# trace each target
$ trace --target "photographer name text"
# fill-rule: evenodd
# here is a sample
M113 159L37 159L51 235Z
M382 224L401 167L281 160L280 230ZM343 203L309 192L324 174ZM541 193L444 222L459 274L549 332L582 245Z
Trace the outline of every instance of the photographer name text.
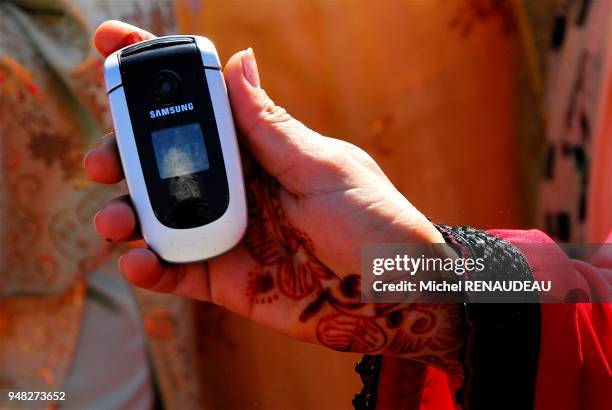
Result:
M403 280L398 282L390 283L386 283L380 280L373 282L372 287L375 292L548 292L552 289L551 281L527 281L505 280L466 280L455 282L428 280L430 281L421 281L417 283Z

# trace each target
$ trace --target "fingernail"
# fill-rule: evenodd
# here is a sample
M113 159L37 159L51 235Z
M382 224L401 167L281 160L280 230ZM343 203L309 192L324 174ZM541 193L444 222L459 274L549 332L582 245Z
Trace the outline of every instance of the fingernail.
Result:
M114 133L113 132L109 132L100 138L100 140L96 142L95 146L91 149L89 150L85 156L85 160L95 151L104 145L108 140Z
M143 41L144 39L141 33L135 31L128 34L122 38L123 39L117 43L113 48L113 50L117 50L124 47Z
M100 212L101 214L101 210L96 212L93 218L93 221L94 227L96 230L97 232L97 217L98 219Z
M82 164L82 166L85 170L87 168L87 164L89 156L89 155L91 152L91 151L89 152L84 156Z
M258 88L260 87L260 80L255 57L252 48L249 48L242 53L241 62L242 62L243 72L244 75L247 80L253 87Z
M114 242L114 239L106 237L107 236L102 236L99 230L98 229L98 225L97 220L101 212L102 211L98 211L94 216L93 221L94 228L102 238L103 239L108 242Z
M108 141L110 137L114 136L114 132L112 131L103 135L100 139L96 144L93 150L94 150L100 147Z

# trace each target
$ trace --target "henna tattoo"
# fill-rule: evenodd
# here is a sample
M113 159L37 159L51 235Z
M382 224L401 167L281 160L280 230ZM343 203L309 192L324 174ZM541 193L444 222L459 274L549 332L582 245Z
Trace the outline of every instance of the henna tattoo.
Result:
M269 220L260 213L250 221L245 238L245 243L248 250L251 255L260 265L269 266L275 265L283 261L285 254L282 244L277 241L273 236L269 229L270 224Z
M387 342L387 338L381 327L376 323L374 319L340 314L325 317L318 322L317 329L317 339L324 345L338 351L346 351L362 353L367 353L376 351L382 348Z
M460 374L461 368L457 361L460 340L459 331L453 326L458 314L458 307L430 304L361 304L360 274L351 274L341 278L337 276L316 257L314 244L307 233L292 226L284 215L279 198L279 185L256 165L250 164L247 180L247 191L250 221L245 240L246 248L258 266L249 274L246 293L254 306L275 303L283 298L301 307L297 325L309 327L314 324L316 341L334 350L364 353L384 352L415 360Z
M319 261L309 249L302 245L301 249L302 249L300 265L314 276L319 280L330 279L335 277L334 273L328 268Z
M302 264L294 265L294 259L289 255L278 267L278 278L279 290L288 297L295 300L300 300L313 291L317 286L316 278L308 268Z
M253 290L256 293L264 293L269 291L273 288L274 284L273 279L270 275L257 275L254 281Z
M453 328L452 313L453 305L416 305L414 308L409 310L407 316L406 321L411 322L407 328L400 329L396 334L389 347L389 351L396 354L414 353L426 350L438 352L450 350L457 345L457 329Z
M247 295L254 304L262 304L271 303L278 300L279 297L275 290L274 280L272 275L259 272L249 272L249 279L247 287Z
M299 317L300 322L306 322L318 313L323 307L325 303L329 298L329 290L323 290L314 301L307 305Z
M417 352L422 349L422 345L418 344L418 341L413 338L409 333L399 330L396 334L394 338L389 347L389 351L396 354L400 355L404 354Z
M311 252L314 252L314 244L312 240L310 238L305 232L295 228L291 228L291 234L303 245Z
M277 265L283 261L288 254L288 250L278 222L278 211L275 207L281 207L273 201L274 196L278 196L278 189L277 185L272 183L269 177L265 178L261 176L261 170L252 172L256 175L248 181L246 189L247 189L249 216L250 220L245 237L245 243L248 250L251 255L260 265L269 266Z
M263 277L276 278L276 289L285 296L293 300L301 300L319 287L317 276L329 277L331 272L317 261L306 247L305 243L311 242L303 232L298 236L289 226L284 217L278 196L279 186L268 177L262 175L261 170L255 169L251 171L254 177L249 180L247 187L249 202L249 214L251 219L245 239L246 246L250 254L258 263L264 273ZM247 294L252 295L252 291L248 289ZM270 301L278 300L278 296Z
M341 281L340 286L340 290L342 294L348 298L357 298L360 294L360 276L354 274L348 276Z
M403 315L401 311L395 311L385 316L386 322L386 324L389 329L393 329L397 328L402 324L403 320Z
M421 334L429 332L435 327L436 323L436 317L431 311L418 309L418 311L424 314L424 317L416 319L410 329L414 334Z

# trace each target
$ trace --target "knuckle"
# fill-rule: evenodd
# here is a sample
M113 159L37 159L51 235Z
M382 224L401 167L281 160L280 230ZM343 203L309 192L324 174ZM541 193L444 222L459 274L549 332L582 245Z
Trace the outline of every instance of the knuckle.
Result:
M377 164L373 158L363 149L353 144L343 140L338 140L338 148L342 156L348 160L354 165L367 168L365 169L378 170L379 168Z
M324 141L319 146L316 158L320 169L325 172L340 175L349 174L351 171L351 153L345 148L338 144L329 144Z
M354 157L363 164L369 166L377 166L377 165L373 158L366 151L359 147L353 144L347 142L346 145L347 149L351 152Z
M247 135L256 135L272 128L282 130L290 124L293 118L283 107L276 105L272 99L266 94L264 90L261 90L260 102L257 114L253 118L252 123L246 127L246 131Z
M277 105L268 97L266 102L263 107L260 114L261 119L266 123L271 124L280 124L285 123L291 120L292 116L282 107Z

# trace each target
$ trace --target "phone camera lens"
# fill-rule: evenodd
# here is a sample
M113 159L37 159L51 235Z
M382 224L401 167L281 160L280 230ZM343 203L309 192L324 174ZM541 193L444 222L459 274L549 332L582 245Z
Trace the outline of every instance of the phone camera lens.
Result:
M168 70L164 70L156 74L153 81L153 93L160 101L167 102L173 100L177 95L180 90L180 78L177 74L173 72Z

